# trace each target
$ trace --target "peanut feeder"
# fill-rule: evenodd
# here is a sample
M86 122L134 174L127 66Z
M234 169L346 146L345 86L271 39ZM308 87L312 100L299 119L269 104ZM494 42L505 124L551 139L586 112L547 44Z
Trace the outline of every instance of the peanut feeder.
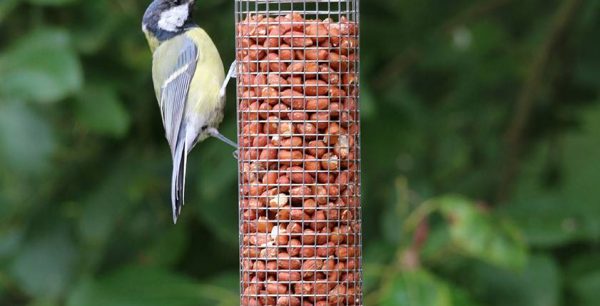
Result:
M359 61L358 0L236 0L237 105L238 109L240 249L241 305L362 305L360 178Z

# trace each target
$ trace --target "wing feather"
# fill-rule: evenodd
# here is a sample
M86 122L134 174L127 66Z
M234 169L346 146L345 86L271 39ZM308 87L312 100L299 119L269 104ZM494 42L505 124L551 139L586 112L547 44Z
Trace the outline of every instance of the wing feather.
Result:
M198 49L191 39L184 38L177 60L174 67L166 67L165 71L170 71L164 81L160 86L160 95L159 104L165 130L166 137L173 153L176 151L177 142L181 129L187 97L190 87L191 82L195 72L198 58Z

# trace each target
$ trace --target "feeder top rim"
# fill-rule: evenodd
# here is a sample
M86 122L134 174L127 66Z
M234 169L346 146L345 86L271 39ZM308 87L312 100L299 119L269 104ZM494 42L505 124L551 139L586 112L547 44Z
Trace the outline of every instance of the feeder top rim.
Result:
M237 0L235 1L242 2L247 2L268 3L274 3L272 4L281 3L332 3L337 3L348 2L352 0Z

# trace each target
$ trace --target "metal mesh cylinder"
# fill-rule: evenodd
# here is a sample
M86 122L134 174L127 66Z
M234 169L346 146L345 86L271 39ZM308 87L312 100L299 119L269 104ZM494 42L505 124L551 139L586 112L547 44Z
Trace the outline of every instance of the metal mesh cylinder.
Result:
M360 178L360 132L358 103L359 95L359 20L358 0L236 0L236 30L239 163L240 219L240 285L242 305L362 305Z

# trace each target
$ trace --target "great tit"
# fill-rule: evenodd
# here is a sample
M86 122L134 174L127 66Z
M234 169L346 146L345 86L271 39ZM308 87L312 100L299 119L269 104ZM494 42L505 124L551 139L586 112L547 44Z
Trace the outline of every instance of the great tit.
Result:
M223 111L225 104L225 89L230 77L235 77L235 62L225 78L223 63L216 47L208 34L193 21L192 16L194 0L154 0L147 9L143 17L142 28L153 55L152 71L154 88L158 102L167 140L170 146L173 162L171 193L173 221L176 223L184 202L184 196L187 155L197 143L213 136L235 147L235 143L229 140L219 133L217 128L223 118Z

